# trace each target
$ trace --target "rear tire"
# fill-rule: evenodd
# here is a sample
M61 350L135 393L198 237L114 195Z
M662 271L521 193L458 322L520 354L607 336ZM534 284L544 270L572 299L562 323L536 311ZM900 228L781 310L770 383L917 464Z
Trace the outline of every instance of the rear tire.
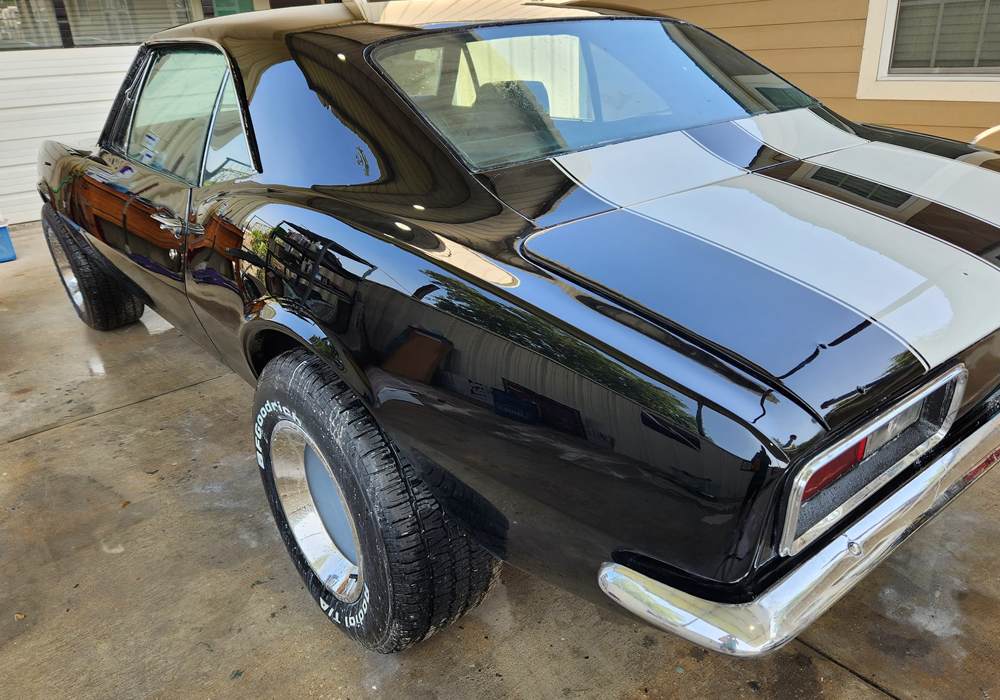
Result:
M305 584L327 617L361 645L384 654L399 651L451 624L483 600L498 580L501 563L475 541L445 512L412 467L386 436L358 398L319 357L302 348L279 355L262 371L255 397L255 446L263 484L282 539ZM328 475L335 484L335 492L324 485ZM351 523L349 528L343 525L342 515Z
M42 229L62 283L78 316L88 325L97 330L111 330L136 321L143 315L144 303L128 291L115 279L97 265L67 230L66 225L51 205L47 203L42 207Z

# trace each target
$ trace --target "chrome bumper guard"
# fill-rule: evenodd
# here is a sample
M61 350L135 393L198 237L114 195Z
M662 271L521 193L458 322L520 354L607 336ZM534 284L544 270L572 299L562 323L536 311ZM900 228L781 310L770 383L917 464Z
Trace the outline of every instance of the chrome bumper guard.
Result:
M1000 413L909 480L831 542L807 558L800 565L750 603L726 604L702 599L662 583L617 563L606 563L599 569L599 585L609 597L648 623L708 649L739 658L763 656L789 642L857 584L918 529L1000 459Z

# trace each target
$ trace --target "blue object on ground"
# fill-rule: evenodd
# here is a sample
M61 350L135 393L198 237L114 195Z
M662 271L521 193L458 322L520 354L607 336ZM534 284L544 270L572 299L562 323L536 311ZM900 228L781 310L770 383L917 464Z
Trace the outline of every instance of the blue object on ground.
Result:
M10 236L8 228L5 221L4 225L0 225L0 263L15 260L16 256Z

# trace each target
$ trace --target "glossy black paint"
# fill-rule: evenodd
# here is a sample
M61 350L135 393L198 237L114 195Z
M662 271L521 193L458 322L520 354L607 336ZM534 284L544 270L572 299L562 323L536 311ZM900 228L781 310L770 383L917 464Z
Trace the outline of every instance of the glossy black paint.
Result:
M732 122L721 122L719 123L684 130L685 133L710 153L738 167L751 171L761 170L794 159L787 155L768 146Z
M563 588L605 603L594 582L600 563L612 558L715 598L742 599L783 566L773 551L788 467L815 453L832 434L849 429L880 403L919 384L919 366L911 362L862 392L872 373L855 370L861 353L887 368L902 350L897 341L822 297L790 289L784 279L714 252L666 226L621 211L581 187L549 160L475 175L469 172L364 60L372 41L414 31L411 27L353 23L321 29L230 41L225 29L209 23L189 39L226 50L234 71L256 175L204 187L183 184L127 160L113 147L115 116L93 152L75 152L50 142L51 164L43 173L41 191L119 271L152 298L154 308L252 383L269 359L297 344L312 347L347 381L423 474L447 509L496 555ZM689 131L703 148L745 169L769 168L787 158L723 124ZM180 239L154 228L148 217L159 210L186 218L190 228ZM971 351L991 364L1000 354L1000 341L991 337ZM773 319L794 316L799 333L776 334ZM127 83L115 107L124 111L136 89ZM650 259L649 246L672 247L659 252L672 268ZM607 232L629 236L607 247ZM703 270L717 270L707 285Z
M859 377L886 382L889 367L892 381L912 381L923 373L922 367L901 342L852 310L781 275L670 226L623 210L546 231L531 237L523 244L528 257L612 298L655 322L687 334L762 379L806 409L815 420L827 424L832 409L859 394ZM615 245L605 246L607 231L615 231ZM852 373L845 373L842 368L850 361L858 364ZM599 257L591 251L604 248Z
M547 228L613 210L615 206L581 187L551 160L543 160L479 174L481 181L506 205L528 219L539 228Z

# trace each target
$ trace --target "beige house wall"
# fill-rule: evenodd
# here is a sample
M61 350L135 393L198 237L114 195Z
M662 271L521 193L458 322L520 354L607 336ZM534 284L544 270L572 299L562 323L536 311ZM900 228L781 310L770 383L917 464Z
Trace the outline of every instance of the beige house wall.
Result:
M597 5L645 14L663 15L685 20L709 30L741 49L839 113L853 120L892 126L967 141L985 129L1000 124L1000 103L993 101L951 101L896 99L857 99L869 5L884 8L886 4L860 0L585 0L578 5ZM982 144L1000 149L1000 135L995 135Z

